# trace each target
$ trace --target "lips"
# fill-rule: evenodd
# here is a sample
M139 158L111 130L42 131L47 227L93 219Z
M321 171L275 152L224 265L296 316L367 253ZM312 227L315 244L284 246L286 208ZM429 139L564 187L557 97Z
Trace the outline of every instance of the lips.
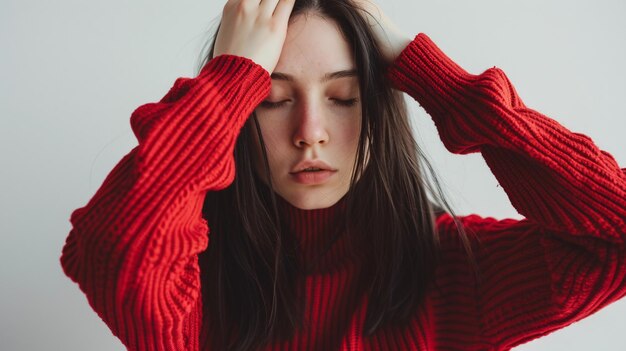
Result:
M295 166L290 173L291 176L294 181L300 184L308 186L315 185L321 185L329 181L337 174L337 170L320 160L304 160Z
M319 160L304 160L296 165L290 172L292 174L303 172L320 171L329 171L334 172L336 170L323 161Z

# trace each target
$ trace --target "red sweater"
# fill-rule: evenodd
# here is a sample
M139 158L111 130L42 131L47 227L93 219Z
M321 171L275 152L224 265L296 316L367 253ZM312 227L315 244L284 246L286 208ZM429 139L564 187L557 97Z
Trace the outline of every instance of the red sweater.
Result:
M499 220L471 215L460 220L481 242L476 256L481 274L480 282L474 282L450 215L443 215L436 220L442 238L443 260L436 273L436 285L410 323L403 328L383 329L370 338L362 335L367 299L356 278L364 265L362 255L346 255L347 244L340 240L330 249L323 264L300 279L306 293L306 327L287 343L266 346L269 350L506 350L582 319L626 294L626 175L609 154L598 149L587 136L570 132L553 120L525 106L502 71L494 67L479 75L469 74L444 55L426 35L419 34L392 65L387 75L397 87L416 99L433 118L446 148L455 153L480 152L524 220ZM119 339L131 350L210 350L211 331L202 320L200 273L208 268L199 266L198 256L209 244L208 226L201 213L205 193L228 187L235 175L233 149L239 131L255 107L268 95L271 81L267 71L248 59L226 55L212 59L195 79L180 78L160 102L143 105L133 113L130 124L140 143L116 165L89 203L71 213L72 228L60 259L66 274L79 284L90 304ZM342 201L328 209L304 211L283 203L283 212L305 247L304 259L314 256L331 231L326 228L343 210Z

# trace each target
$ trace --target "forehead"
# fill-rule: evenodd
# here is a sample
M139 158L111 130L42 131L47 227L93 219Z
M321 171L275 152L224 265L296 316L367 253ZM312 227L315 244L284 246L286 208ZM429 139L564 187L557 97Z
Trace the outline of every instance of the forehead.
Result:
M317 79L324 74L335 71L354 68L354 60L349 46L336 24L333 20L322 18L318 15L310 14L306 15L299 15L293 18L289 25L285 42L278 62L275 71L292 75L298 78L308 78Z

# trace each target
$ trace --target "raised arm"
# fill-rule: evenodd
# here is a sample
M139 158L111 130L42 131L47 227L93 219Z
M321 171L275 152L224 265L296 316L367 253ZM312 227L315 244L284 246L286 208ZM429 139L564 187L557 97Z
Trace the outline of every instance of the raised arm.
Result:
M233 181L235 173L233 151L237 137L247 118L270 90L270 73L277 63L285 37L293 0L272 0L260 2L253 0L229 0L225 6L213 53L215 57L209 61L196 79L180 78L161 101L140 106L131 116L131 126L140 144L117 164L88 204L72 213L71 220L73 226L63 250L61 261L64 270L86 294L91 305L126 346L133 350L197 350L202 317L198 255L208 246L208 226L201 213L206 192L225 188Z
M63 251L61 262L65 273L79 284L94 309L129 349L187 349L183 334L194 339L182 330L189 318L197 317L200 288L197 254L206 249L208 242L208 227L201 213L205 192L225 188L234 178L233 147L240 129L250 113L269 91L269 76L263 68L248 59L226 55L211 60L196 79L180 78L161 102L142 105L131 116L131 126L140 143L118 163L86 206L73 212L71 218L72 228Z
M451 60L424 34L419 34L388 73L398 87L415 98L433 118L443 141L449 151L461 154L481 152L517 210L523 215L546 228L576 235L594 236L614 242L622 242L626 228L626 176L609 154L597 148L589 138L581 134L571 132L555 121L525 106L502 70L494 67L479 75L469 74Z
M492 68L479 75L469 74L446 56L426 35L420 34L401 54L389 71L389 76L397 87L415 98L434 120L443 143L452 152L462 154L480 151L516 209L527 218L521 221L492 219L473 216L462 218L462 223L478 238L476 255L480 271L479 280L467 281L471 274L467 266L457 259L460 248L454 236L454 223L449 216L440 217L438 223L443 235L444 261L439 277L448 285L448 292L441 292L441 311L450 314L471 310L480 330L473 340L494 349L505 349L545 334L585 317L626 294L626 175L609 154L597 148L587 136L571 132L555 121L525 106L501 69ZM472 308L454 309L464 305Z

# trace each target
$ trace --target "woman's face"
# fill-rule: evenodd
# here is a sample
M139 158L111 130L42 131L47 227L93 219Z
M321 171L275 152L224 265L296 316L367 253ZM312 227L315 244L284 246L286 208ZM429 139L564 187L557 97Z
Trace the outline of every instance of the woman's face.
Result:
M267 151L274 189L283 198L296 207L303 209L325 208L334 204L347 193L354 165L361 124L361 112L359 88L354 59L349 46L334 22L315 15L300 15L293 18L288 28L286 40L277 65L272 76L272 85L270 94L256 110ZM267 183L259 142L255 139L255 171Z

